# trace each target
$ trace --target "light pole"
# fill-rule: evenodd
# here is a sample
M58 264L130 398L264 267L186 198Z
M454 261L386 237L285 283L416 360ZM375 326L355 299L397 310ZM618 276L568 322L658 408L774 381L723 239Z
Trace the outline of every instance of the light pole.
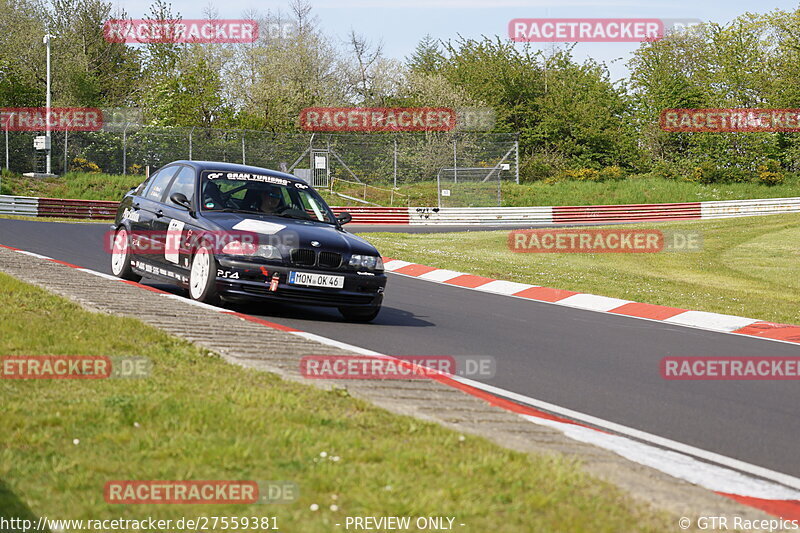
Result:
M123 130L123 164L122 171L123 177L127 175L127 134L127 130L129 125L126 120L125 126ZM190 158L191 161L191 155Z
M8 135L9 129L9 125L15 113L16 112L10 112L6 120L5 125L5 142L6 170L10 171L9 154L9 139Z
M68 171L68 158L67 154L68 150L68 131L74 118L68 121L65 128L64 151L64 167L63 174L66 175Z
M15 113L16 112L11 112L6 120L5 125L5 156L6 170L10 172L9 153L9 139L8 137L9 125ZM1 185L2 181L2 176L0 173L0 192L2 189Z
M46 174L51 174L51 139L50 124L51 102L51 73L50 44L51 36L48 32L44 37L43 42L47 46L46 59L46 115L45 119L46 129Z

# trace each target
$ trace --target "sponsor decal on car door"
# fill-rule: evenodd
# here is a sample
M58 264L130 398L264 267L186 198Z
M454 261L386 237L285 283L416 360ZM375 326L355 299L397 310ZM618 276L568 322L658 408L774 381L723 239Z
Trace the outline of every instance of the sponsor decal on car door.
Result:
M165 258L167 262L178 264L179 260L180 245L182 233L185 223L176 219L172 219L169 224L166 236L165 249Z

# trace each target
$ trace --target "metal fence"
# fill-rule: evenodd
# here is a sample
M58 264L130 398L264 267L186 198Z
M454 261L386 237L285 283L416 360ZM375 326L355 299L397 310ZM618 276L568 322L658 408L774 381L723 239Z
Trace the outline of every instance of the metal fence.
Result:
M485 169L484 175L502 163L507 164L509 169L491 174L493 179L518 180L518 160L515 135L467 132L435 132L384 134L352 133L325 134L297 133L273 133L261 131L219 130L200 128L165 128L147 127L131 131L115 132L52 131L51 170L59 175L77 168L75 160L80 158L96 165L103 172L113 174L142 173L147 165L154 168L177 159L208 160L250 164L294 173L312 179L316 187L328 187L332 178L387 187L395 187L412 182L435 182L444 169ZM42 153L33 149L33 138L39 133L10 131L7 136L8 165L13 172L44 172Z
M639 222L707 219L768 215L800 212L800 198L772 198L764 199L655 204L580 206L488 207L467 208L459 207L390 207L354 206L333 208L336 212L347 211L352 215L354 224L464 225L517 226L530 226L560 224L634 223ZM114 219L119 202L85 200L74 200L5 196L0 195L0 215L6 214L48 217Z

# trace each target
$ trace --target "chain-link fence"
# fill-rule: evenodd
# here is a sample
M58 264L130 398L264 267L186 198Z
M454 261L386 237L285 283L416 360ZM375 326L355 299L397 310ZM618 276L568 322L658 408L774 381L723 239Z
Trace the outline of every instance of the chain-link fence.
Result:
M459 176L478 176L498 188L498 180L518 181L518 158L515 135L467 132L437 132L388 134L352 133L272 133L260 131L220 130L201 128L163 128L147 127L131 131L115 132L52 131L51 172L62 175L67 170L81 170L96 164L100 171L111 174L143 174L148 165L152 170L177 159L208 160L241 163L290 172L312 180L316 187L329 187L336 179L388 188L423 182L434 184L443 179L457 181ZM7 135L8 166L16 173L44 172L44 152L33 148L33 139L39 133L9 131ZM483 205L496 205L497 197L493 195L465 201L479 201ZM451 187L451 194L446 203L452 204L461 197L452 194L458 187Z

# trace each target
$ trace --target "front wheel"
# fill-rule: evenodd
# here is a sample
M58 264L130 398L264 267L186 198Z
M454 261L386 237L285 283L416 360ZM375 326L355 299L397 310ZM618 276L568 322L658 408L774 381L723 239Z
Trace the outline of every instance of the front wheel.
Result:
M189 291L192 299L213 305L217 305L221 301L216 286L216 261L209 247L204 245L197 249L193 257L190 273L189 282Z
M129 236L125 227L120 227L116 231L112 248L111 257L111 269L113 274L118 277L125 280L137 282L141 281L141 276L134 273L131 267L131 249Z
M382 308L378 306L377 307L359 308L338 307L339 311L347 321L356 322L369 322L376 318Z

